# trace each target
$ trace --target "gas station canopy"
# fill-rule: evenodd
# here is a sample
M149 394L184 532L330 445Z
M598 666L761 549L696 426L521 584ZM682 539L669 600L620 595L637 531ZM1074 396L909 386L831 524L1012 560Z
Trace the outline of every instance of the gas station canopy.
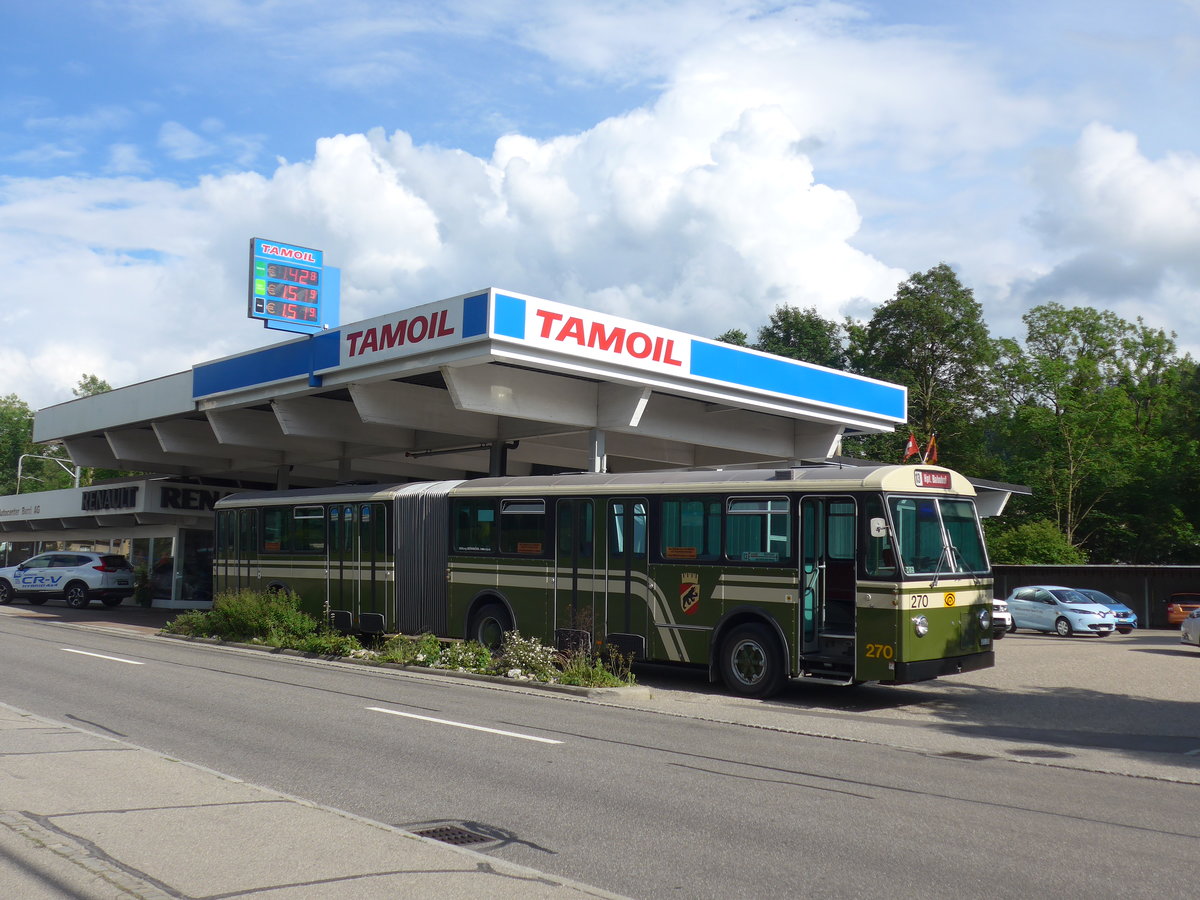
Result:
M889 432L906 419L906 391L900 386L546 300L489 288L206 363L186 371L39 410L32 435L37 442L61 441L77 465L280 488L354 482L461 478L479 474L526 474L573 470L623 472L668 468L790 464L836 456L842 434Z

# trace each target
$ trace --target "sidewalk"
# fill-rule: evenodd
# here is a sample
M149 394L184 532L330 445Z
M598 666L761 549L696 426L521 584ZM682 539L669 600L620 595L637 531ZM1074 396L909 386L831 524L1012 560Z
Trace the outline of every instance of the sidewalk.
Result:
M550 898L615 897L610 893L531 870L257 786L138 747L0 704L0 895L31 900L69 897L90 900L268 896L274 900L357 898Z

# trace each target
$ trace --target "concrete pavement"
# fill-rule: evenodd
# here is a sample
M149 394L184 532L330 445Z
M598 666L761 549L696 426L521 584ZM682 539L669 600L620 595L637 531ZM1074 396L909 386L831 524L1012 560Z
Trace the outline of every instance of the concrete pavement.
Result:
M33 900L44 898L195 898L269 896L272 900L357 898L555 898L614 897L610 893L551 876L254 785L120 741L0 704L0 896Z

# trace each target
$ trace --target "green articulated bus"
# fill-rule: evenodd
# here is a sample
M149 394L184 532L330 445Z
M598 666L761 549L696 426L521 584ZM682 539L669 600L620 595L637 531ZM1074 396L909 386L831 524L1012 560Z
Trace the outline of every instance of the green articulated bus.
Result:
M512 628L562 648L609 647L640 661L701 665L739 695L768 696L789 677L831 683L909 683L992 666L992 579L970 482L952 470L931 466L822 466L769 470L675 471L640 474L572 474L238 493L217 502L216 587L295 591L307 609L347 633L431 633L495 644Z

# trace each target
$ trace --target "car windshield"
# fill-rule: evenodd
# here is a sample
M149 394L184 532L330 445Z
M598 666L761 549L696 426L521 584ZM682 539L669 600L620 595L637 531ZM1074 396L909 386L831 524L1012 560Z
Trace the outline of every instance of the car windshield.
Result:
M1100 591L1088 589L1081 592L1094 601L1108 606L1122 605L1113 598Z
M1071 589L1058 589L1051 592L1056 598L1063 602L1073 604L1092 604L1096 601L1086 595L1078 591Z
M970 500L926 497L889 497L889 504L899 551L903 561L903 571L908 575L942 575L956 573L986 573L989 567L974 507Z

